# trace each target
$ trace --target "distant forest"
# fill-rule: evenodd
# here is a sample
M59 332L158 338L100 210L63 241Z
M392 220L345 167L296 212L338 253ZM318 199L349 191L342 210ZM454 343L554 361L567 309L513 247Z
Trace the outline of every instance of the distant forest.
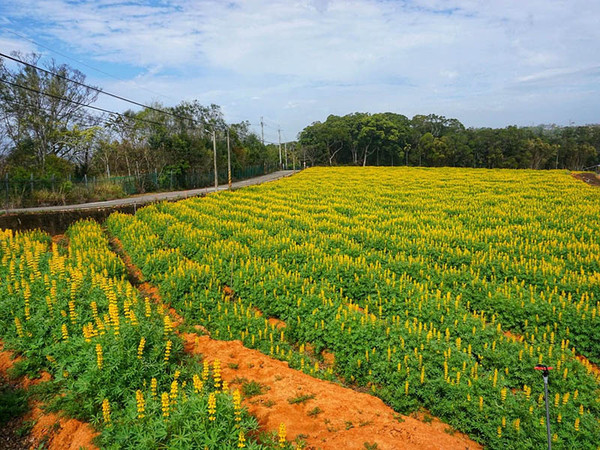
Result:
M467 128L458 120L436 115L417 115L410 119L402 114L389 113L356 113L340 116L331 115L323 122L315 122L301 131L298 142L311 165L323 164L441 166L488 168L561 169L581 170L600 164L600 125L570 126L543 125L532 127L509 126L505 128Z

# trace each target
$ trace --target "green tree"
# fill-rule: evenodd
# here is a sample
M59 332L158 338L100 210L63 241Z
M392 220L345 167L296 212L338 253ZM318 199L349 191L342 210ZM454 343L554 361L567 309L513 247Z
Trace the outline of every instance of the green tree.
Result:
M96 100L98 93L93 89L82 85L85 81L85 74L66 65L59 65L52 60L44 66L49 73L33 68L40 60L40 54L23 55L15 52L13 56L27 62L31 66L20 66L13 71L3 63L0 67L0 108L4 118L3 125L5 134L10 140L12 145L9 151L20 158L12 158L15 164L31 164L33 170L43 175L47 173L47 161L50 156L76 162L90 135L86 130L91 128L95 125L86 112L85 106L92 104Z

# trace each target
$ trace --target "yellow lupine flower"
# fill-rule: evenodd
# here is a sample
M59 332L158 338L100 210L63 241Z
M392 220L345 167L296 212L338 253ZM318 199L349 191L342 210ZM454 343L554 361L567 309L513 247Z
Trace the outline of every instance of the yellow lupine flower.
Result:
M165 392L164 391L161 395L161 408L163 417L169 417L170 413L169 393Z
M144 347L145 347L146 340L145 337L142 337L138 346L137 353L137 357L138 359L142 359Z
M96 345L97 365L97 366L100 371L103 367L103 356L102 347L99 343L97 344Z
M209 393L208 404L209 421L213 421L217 418L215 416L216 410L216 396L214 392Z
M111 424L111 414L110 405L108 399L105 398L102 403L102 409L104 422L107 424Z
M279 442L279 446L282 448L285 446L286 442L286 427L284 423L280 423L278 433Z
M136 401L138 414L138 418L144 418L145 414L145 402L143 394L141 390L137 390L136 393Z
M169 361L171 350L172 345L172 341L170 340L168 340L166 344L164 359L165 364L166 363Z

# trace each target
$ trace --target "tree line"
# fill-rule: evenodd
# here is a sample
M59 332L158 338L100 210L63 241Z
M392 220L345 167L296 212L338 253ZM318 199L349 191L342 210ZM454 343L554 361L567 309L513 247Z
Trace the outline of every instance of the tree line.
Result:
M553 169L560 168L579 170L600 164L600 125L570 126L543 125L528 127L509 126L504 128L466 128L459 120L437 115L416 115L411 119L403 115L389 112L376 114L356 113L341 116L331 115L323 122L315 122L300 131L298 142L311 165L334 165L338 164L375 165L453 166L457 167Z
M187 171L210 172L213 166L213 152L212 131L216 133L219 170L227 167L226 135L229 135L233 169L270 165L278 160L277 149L264 145L256 134L251 131L249 122L227 123L218 104L205 106L196 101L183 101L171 108L155 103L136 111L129 109L119 112L112 112L93 105L102 93L100 89L85 83L86 75L70 66L52 61L39 68L40 54L14 55L29 65L17 65L0 58L0 175L12 178L52 178L128 175L147 173L168 173L177 177Z

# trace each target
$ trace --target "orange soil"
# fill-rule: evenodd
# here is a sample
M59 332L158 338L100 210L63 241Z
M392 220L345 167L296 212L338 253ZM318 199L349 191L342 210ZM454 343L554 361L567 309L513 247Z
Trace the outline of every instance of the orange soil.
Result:
M37 448L42 441L46 440L46 448L53 450L75 450L83 448L88 449L98 449L91 441L99 434L92 429L90 425L75 419L66 419L54 413L48 413L43 411L38 404L34 404L32 410L26 415L25 420L32 420L36 422L31 431L35 443L31 448Z
M44 412L39 403L33 403L31 409L23 419L36 422L30 431L35 443L30 447L35 450L45 439L47 449L54 450L71 449L75 450L80 448L97 449L92 441L98 434L90 425L75 419L63 418L56 414ZM2 341L0 343L0 374L6 376L8 370L22 358L17 357L13 359L13 353L4 349ZM32 385L50 380L51 376L46 372L42 372L40 378L34 379L25 376L18 380L18 384L25 389Z
M273 359L257 351L244 347L240 341L216 341L207 336L198 336L192 333L184 333L186 352L202 354L209 362L219 358L222 364L222 378L231 384L237 378L258 382L268 388L264 394L244 400L245 407L257 418L262 429L277 430L281 422L286 424L288 441L299 437L309 444L307 448L338 449L363 448L364 443L377 443L379 449L473 449L482 447L467 437L453 430L446 424L436 419L427 424L412 417L398 415L378 398L312 377L299 371L290 369L287 363ZM289 400L300 395L314 395L315 397L303 403L290 404ZM322 411L314 415L308 414L317 407Z

